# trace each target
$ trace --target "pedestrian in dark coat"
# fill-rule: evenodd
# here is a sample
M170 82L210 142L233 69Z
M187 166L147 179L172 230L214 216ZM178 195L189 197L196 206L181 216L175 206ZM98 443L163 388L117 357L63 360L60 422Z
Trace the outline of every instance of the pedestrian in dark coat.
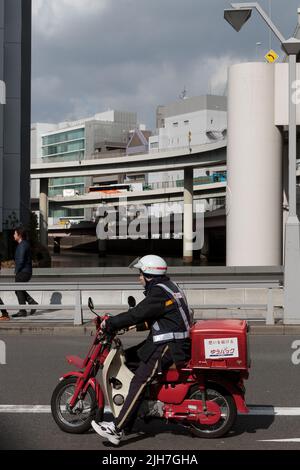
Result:
M32 261L30 244L27 238L27 233L25 229L21 228L17 228L14 232L14 238L18 245L15 254L15 283L22 283L29 282L32 276ZM20 305L24 305L27 303L30 305L35 305L38 303L25 291L16 291L17 298ZM24 309L20 309L16 314L12 315L12 317L26 317L28 312ZM32 314L36 311L31 309L30 314Z

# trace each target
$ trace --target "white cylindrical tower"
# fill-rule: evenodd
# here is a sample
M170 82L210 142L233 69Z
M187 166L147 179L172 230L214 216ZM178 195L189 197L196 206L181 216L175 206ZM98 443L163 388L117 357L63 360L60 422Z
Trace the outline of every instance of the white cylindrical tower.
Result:
M274 125L274 65L261 63L245 63L232 66L229 71L228 110L228 138L227 161L228 177L227 200L227 266L273 266L282 264L282 136L280 130Z

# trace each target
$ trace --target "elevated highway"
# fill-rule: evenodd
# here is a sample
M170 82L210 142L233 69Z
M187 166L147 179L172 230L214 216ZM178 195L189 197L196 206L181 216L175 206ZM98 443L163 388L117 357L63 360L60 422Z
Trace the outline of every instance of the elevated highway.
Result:
M158 172L180 170L184 170L184 188L173 188L170 192L163 190L159 190L137 194L131 195L131 201L140 201L144 203L152 201L158 202L167 198L182 198L183 191L184 211L184 241L183 256L186 262L192 262L193 256L193 251L191 247L191 240L193 240L193 198L194 194L193 179L193 169L198 168L213 168L218 169L226 165L226 152L227 142L226 139L203 145L194 146L190 149L186 147L183 148L131 156L114 157L91 159L86 159L81 161L33 164L31 168L31 180L40 180L40 197L39 201L40 219L40 237L43 244L48 245L48 208L49 204L48 191L48 178L102 176L107 176L115 174L125 174ZM77 198L70 200L64 198L63 205L70 207L86 207L86 204L90 206L95 204L95 196L85 195L81 200ZM224 187L208 188L220 193L220 189L224 191ZM63 202L56 199L51 201L54 203Z
M130 156L115 157L91 159L87 159L80 161L49 163L31 164L31 180L50 178L90 176L108 176L113 174L148 173L152 172L169 171L188 168L207 168L226 163L226 153L227 141L223 140L217 142L203 145L193 146L191 153L188 148L183 148L179 150L166 151Z
M98 193L93 193L82 195L66 197L61 196L57 196L49 198L49 202L52 204L58 204L61 206L75 209L94 207L100 204L104 204L117 206L127 200L129 204L150 204L182 201L184 189L173 187L174 188L169 188L150 190L121 193L113 195ZM221 197L226 195L226 182L218 182L218 183L199 185L201 186L194 186L193 190L195 200L201 200L209 198Z

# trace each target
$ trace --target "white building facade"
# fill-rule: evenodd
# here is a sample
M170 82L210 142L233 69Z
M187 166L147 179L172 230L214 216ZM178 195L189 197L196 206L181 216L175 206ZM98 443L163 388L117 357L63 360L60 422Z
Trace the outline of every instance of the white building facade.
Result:
M158 130L155 136L150 137L149 142L149 153L153 153L166 150L180 150L193 149L195 146L202 145L226 138L227 130L227 98L223 96L206 95L197 97L183 99L165 106L159 106L157 109L157 122ZM148 184L160 186L176 185L183 180L183 171L166 172L148 174ZM206 176L205 172L201 170L195 170L194 177Z

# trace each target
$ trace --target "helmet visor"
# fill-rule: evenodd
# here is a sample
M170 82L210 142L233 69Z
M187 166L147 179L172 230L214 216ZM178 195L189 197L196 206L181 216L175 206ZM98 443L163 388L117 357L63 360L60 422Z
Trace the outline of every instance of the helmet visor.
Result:
M128 268L131 269L140 269L140 263L141 257L139 257L135 258L129 265Z

